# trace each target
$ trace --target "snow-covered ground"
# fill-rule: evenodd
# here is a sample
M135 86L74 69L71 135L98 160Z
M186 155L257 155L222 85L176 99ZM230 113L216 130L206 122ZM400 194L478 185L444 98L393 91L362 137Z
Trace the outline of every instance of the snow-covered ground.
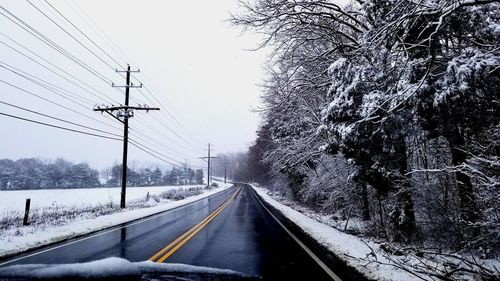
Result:
M26 198L31 198L31 208L39 208L54 205L62 206L91 205L107 204L111 202L119 205L121 188L117 187L111 188L92 188L70 189L55 189L33 190L0 191L0 213L11 211L19 211L24 212ZM149 187L127 187L127 201L131 201L146 198L148 191L151 195L160 193L171 189L177 189L181 186L151 186ZM201 185L182 186L182 188L196 187Z
M22 252L34 248L52 243L61 241L92 232L104 229L171 209L207 197L230 187L231 184L218 183L220 187L211 189L200 189L202 193L176 201L151 197L149 201L145 201L147 190L142 191L130 192L141 198L133 200L129 197L129 205L135 204L126 210L121 210L115 206L110 212L109 206L105 210L109 212L104 215L94 215L93 212L101 212L103 207L103 203L95 209L85 207L84 212L79 213L75 216L64 220L60 223L46 223L27 226L17 226L11 229L0 231L0 257ZM93 195L86 194L81 196L81 198L71 198L67 197L69 201L58 201L58 205L62 202L73 202L76 206L66 206L60 209L62 211L70 210L72 216L73 208L78 211L82 210L80 206L85 206L89 204L93 204ZM46 191L57 197L59 193L54 190ZM96 191L93 189L86 189L90 194ZM2 201L8 201L8 199L1 198ZM160 190L163 192L167 190Z
M289 219L322 245L328 249L338 257L342 259L349 265L356 269L370 279L388 281L441 280L427 273L427 266L435 268L437 270L441 270L452 262L458 262L459 266L465 269L468 265L460 262L460 260L450 256L446 260L432 259L428 259L419 256L397 255L388 255L386 251L382 250L383 244L372 241L366 240L356 236L342 232L335 228L317 220L318 216L312 212L300 212L286 205L279 202L270 195L268 189L263 188L253 185L253 189L258 193L263 200L278 210ZM494 272L500 270L500 262L495 260L486 260L481 262L481 266L487 267ZM477 280L472 273L464 271L464 274L460 280Z

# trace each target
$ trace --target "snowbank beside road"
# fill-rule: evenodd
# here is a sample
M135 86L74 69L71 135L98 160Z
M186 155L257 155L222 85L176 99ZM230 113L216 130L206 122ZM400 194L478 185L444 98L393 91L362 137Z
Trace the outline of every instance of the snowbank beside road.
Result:
M286 217L293 222L322 245L328 249L338 257L370 279L383 280L412 281L423 280L408 272L391 265L391 261L382 256L377 256L377 262L368 263L365 259L373 254L371 249L378 249L379 245L372 242L366 242L358 237L340 231L325 224L319 222L275 200L268 194L268 190L260 187L252 186L253 188L264 201L278 210Z
M209 196L229 188L232 184L227 184L219 183L219 187L208 190L204 189L202 194L189 197L176 201L162 201L155 205L151 206L145 205L145 208L127 209L118 212L92 218L78 217L63 225L45 226L41 227L31 226L19 226L17 229L9 231L0 235L0 257L11 255L31 249L83 235L149 216L181 206Z

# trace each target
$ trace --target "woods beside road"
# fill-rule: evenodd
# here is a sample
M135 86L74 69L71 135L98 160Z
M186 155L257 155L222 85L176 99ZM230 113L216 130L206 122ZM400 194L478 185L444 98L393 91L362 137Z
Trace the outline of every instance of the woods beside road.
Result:
M432 258L440 268L431 273L435 265L423 262L408 269L424 278L459 280L469 273L479 280L492 280L499 277L498 267L483 267L483 263L498 260L500 245L499 233L500 141L500 4L496 1L471 0L463 1L444 0L434 1L358 1L342 4L332 1L281 1L260 0L253 2L243 2L229 21L247 32L256 32L264 36L258 47L269 51L267 77L263 84L261 113L263 117L256 142L241 159L244 164L234 172L242 180L258 182L283 196L298 206L329 217L333 225L356 235L387 244L380 251L405 257ZM400 266L409 265L402 260Z

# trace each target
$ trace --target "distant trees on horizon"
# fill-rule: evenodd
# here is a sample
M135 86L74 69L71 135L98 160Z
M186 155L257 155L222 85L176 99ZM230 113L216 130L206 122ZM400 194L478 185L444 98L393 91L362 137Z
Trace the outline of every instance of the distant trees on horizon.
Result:
M97 187L101 186L99 179L99 173L96 169L92 169L88 164L84 163L75 164L60 158L53 161L46 161L34 158L25 158L14 161L9 159L0 159L0 190L44 189L53 188L70 188Z
M158 166L154 169L148 168L138 169L136 170L128 168L127 175L127 184L130 186L147 186L172 185L203 184L203 171L200 169L195 170L185 165L182 167L172 167L171 170L162 172ZM117 186L121 184L121 175L122 165L116 165L111 168L103 170L102 173L104 180L105 186Z
M119 186L121 182L121 165L115 165L100 172L96 169L91 168L87 163L73 163L61 158L54 160L44 160L36 158L24 158L19 160L4 159L0 159L0 190L56 189L85 188L90 188ZM161 171L159 167L154 168L132 169L128 169L128 186L135 186L183 185L192 184L203 184L203 172L201 169L195 170L185 165L182 168L174 167L170 170Z

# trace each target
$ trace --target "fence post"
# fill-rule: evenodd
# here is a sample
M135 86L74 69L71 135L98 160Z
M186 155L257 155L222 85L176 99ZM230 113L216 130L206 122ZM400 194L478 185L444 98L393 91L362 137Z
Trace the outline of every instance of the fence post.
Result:
M28 219L29 215L30 205L31 199L29 198L26 199L25 211L24 215L23 224L24 226L29 225Z

